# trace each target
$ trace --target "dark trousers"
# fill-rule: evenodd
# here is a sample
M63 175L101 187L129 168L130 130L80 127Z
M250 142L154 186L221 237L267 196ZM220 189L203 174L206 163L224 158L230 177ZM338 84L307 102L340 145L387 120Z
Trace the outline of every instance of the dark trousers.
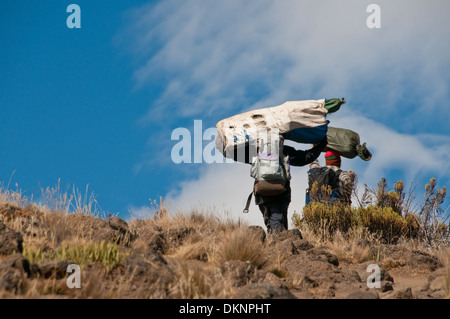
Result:
M280 200L273 201L266 203L260 204L259 208L263 215L265 224L268 232L278 233L284 230L288 230L288 222L287 218L289 202Z

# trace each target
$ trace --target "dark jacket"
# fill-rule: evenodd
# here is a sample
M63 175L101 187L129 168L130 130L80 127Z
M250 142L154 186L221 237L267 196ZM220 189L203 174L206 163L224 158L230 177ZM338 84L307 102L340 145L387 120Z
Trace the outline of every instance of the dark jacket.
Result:
M284 145L283 149L283 153L285 156L289 156L289 164L292 166L303 166L307 165L311 163L319 157L322 151L327 145L327 140L326 138L311 149L305 151L301 150L296 150L295 148L285 145ZM255 204L258 205L274 201L284 201L290 204L291 198L291 191L290 184L289 180L286 184L286 190L284 193L274 196L263 196L254 194L255 196Z

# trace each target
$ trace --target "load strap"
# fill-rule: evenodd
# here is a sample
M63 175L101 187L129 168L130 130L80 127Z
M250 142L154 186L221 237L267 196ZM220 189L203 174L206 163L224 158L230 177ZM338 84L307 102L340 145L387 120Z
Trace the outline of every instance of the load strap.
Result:
M247 200L246 205L243 211L243 213L247 213L249 212L249 208L251 201L253 193L253 190L249 195Z

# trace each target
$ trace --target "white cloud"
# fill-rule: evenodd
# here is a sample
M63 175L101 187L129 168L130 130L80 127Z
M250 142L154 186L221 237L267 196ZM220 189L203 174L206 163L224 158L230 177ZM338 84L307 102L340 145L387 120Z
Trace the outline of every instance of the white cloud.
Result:
M170 204L171 212L181 212L188 213L193 210L197 210L208 214L212 212L221 218L230 218L234 220L240 220L252 225L257 225L265 228L260 210L255 204L253 196L249 211L246 215L243 212L248 196L252 190L254 181L250 174L250 164L233 163L231 164L216 164L206 165L201 168L199 177L197 179L181 182L179 191L173 191L167 194L166 198ZM304 192L306 189L306 175L307 167L292 167L293 178L291 182L292 191L292 200L289 210L289 223L291 223L291 218L294 211L301 212L304 201Z
M252 190L253 180L250 176L250 165L238 163L230 163L226 164L214 164L206 165L201 168L199 177L193 180L181 182L177 191L171 191L166 197L167 201L170 202L171 210L175 211L189 212L193 210L198 210L206 212L214 212L221 217L230 217L236 220L240 219L251 224L259 225L263 225L261 215L253 203L250 214L242 213L248 196Z
M153 216L155 211L149 206L140 206L138 207L134 206L130 206L129 211L128 210L130 218L142 219L146 219Z
M169 117L215 116L243 110L255 102L257 106L277 105L289 99L301 99L357 96L360 103L368 101L373 108L366 108L366 112L384 119L393 114L402 116L415 123L424 118L439 120L448 108L438 103L448 97L449 73L440 71L450 67L447 55L450 45L446 39L448 4L445 0L431 3L418 1L377 1L381 8L382 28L377 30L368 29L366 25L368 1L233 1L167 0L152 6L145 6L131 13L132 25L129 30L136 52L142 62L134 76L140 85L165 83L165 88L146 116L153 119L156 115ZM409 99L419 100L421 107L411 109L408 103Z

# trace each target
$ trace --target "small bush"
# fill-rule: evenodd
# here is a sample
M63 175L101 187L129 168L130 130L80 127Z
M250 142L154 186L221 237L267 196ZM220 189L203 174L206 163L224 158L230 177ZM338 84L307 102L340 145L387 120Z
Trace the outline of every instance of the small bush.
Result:
M405 236L408 238L418 238L420 235L421 226L420 225L420 220L418 216L415 214L412 213L408 214L404 217L406 222L406 232Z
M417 217L411 213L404 218L394 211L392 207L378 207L374 206L362 207L356 209L346 205L339 204L331 205L327 203L312 202L303 208L303 216L302 220L298 215L293 215L293 222L296 227L307 226L313 233L322 235L322 239L330 238L337 232L344 234L357 229L361 229L365 230L369 233L377 236L382 242L389 243L396 243L401 237L416 238L419 232L419 225Z
M300 222L297 215L293 223L297 226L304 222L314 233L322 233L333 234L338 231L345 233L353 226L354 222L353 212L350 206L338 203L334 204L315 202L310 202L303 210L303 218Z
M380 209L385 208L391 208L394 212L403 217L406 222L406 237L411 238L416 238L430 246L438 247L442 244L448 244L450 240L450 228L447 224L449 218L448 209L444 209L443 205L446 195L446 187L439 188L435 178L431 178L429 182L425 186L424 202L420 205L414 203L415 197L413 193L415 188L412 184L408 192L405 192L403 181L399 181L393 184L393 190L389 190L386 179L382 178L378 184L376 189L370 189L366 184L364 193L361 199L356 196L360 207L365 207L374 206Z
M391 207L384 207L380 208L378 207L371 206L364 208L359 208L356 213L356 218L359 226L367 229L370 233L379 235L382 240L387 243L393 243L398 241L398 239L407 234L407 221L393 210Z

